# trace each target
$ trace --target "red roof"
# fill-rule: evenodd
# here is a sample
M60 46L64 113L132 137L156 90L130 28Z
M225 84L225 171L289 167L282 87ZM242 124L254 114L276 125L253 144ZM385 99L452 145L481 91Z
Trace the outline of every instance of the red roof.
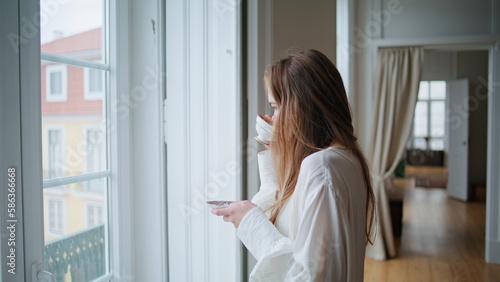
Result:
M102 45L102 28L97 28L92 30L61 38L41 45L41 51L54 54L60 54L76 52L83 51L100 49Z

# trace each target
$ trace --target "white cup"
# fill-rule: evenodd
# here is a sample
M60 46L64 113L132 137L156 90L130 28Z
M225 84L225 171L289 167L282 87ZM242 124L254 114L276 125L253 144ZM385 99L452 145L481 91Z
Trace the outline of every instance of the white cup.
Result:
M266 146L268 146L270 143L272 136L273 127L263 119L259 116L257 116L256 119L256 126L257 136L255 136L255 139L262 144Z

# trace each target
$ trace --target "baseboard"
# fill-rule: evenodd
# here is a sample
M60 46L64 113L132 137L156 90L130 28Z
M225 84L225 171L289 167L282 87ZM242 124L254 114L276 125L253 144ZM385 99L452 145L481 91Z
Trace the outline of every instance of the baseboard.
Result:
M487 263L498 264L500 264L500 241L498 240L493 240L486 238L486 246L485 259Z

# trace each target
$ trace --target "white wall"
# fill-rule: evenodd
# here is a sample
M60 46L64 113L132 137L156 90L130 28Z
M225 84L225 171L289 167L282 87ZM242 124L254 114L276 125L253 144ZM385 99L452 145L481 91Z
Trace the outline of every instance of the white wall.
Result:
M500 141L500 90L500 59L498 45L500 33L500 4L498 0L472 1L463 0L459 1L444 0L440 1L423 0L419 1L403 0L361 0L356 2L355 12L351 16L355 18L353 26L355 40L351 47L355 55L356 67L354 72L357 80L352 83L357 87L351 93L355 119L355 127L360 141L364 148L370 142L369 137L373 112L373 93L376 61L377 47L382 46L406 46L410 45L445 46L451 47L457 44L468 45L469 49L473 49L474 45L487 43L491 46L496 42L496 47L491 47L489 57L491 63L489 66L490 84L490 94L488 108L488 155L486 253L486 261L500 263L500 209L498 205L500 198L500 150L497 145Z
M422 72L422 76L421 80L449 80L456 79L456 52L446 51L424 51L424 63Z
M401 13L393 14L387 19L387 23L383 30L383 38L402 38L421 37L442 36L461 35L484 34L490 33L492 21L492 1L452 0L423 0L419 1L405 0L400 0L401 6ZM381 1L374 1L376 5L380 2L381 6L379 6L382 11L388 9L390 5L395 5L396 0L383 0Z

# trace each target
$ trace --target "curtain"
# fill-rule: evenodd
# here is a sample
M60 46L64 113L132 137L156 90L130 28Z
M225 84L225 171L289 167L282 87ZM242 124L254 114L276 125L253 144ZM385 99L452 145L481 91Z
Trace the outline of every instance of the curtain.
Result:
M373 186L376 202L376 237L373 245L368 245L366 256L371 258L383 260L395 256L395 250L387 189L390 188L390 177L397 165L406 147L412 125L423 63L423 47L403 47L401 48L380 48L378 54L377 76L374 101L375 110L371 135L370 136L367 157L371 165L373 181Z

